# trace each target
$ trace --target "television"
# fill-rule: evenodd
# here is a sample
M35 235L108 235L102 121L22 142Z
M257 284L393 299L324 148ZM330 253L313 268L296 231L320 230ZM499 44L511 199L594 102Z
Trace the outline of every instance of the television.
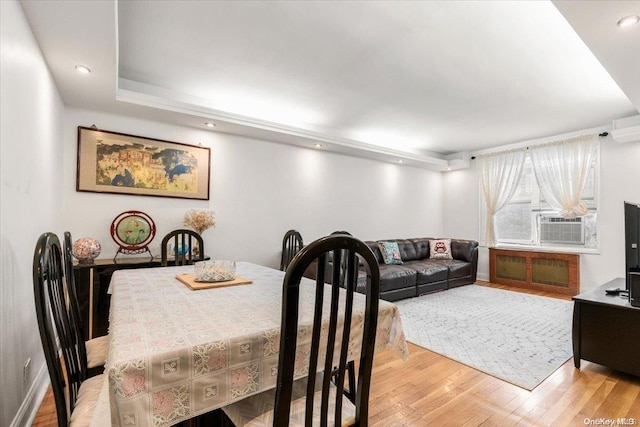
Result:
M625 274L625 278L626 290L629 291L631 287L632 273L640 273L640 204L636 203L624 202L625 248L626 265Z

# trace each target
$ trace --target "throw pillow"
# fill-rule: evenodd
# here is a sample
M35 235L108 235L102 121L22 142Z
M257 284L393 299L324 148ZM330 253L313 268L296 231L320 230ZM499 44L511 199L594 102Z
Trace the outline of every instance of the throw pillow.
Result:
M380 250L385 264L403 264L401 257L399 248L397 242L379 242Z
M451 239L441 239L439 240L430 240L430 258L439 259L453 259L451 251Z

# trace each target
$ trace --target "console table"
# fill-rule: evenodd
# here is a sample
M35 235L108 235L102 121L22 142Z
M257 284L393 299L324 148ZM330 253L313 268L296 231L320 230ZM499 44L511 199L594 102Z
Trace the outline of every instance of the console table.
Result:
M625 279L617 278L595 289L573 297L574 302L573 327L572 337L573 341L574 366L579 369L581 359L597 363L633 375L640 376L640 321L640 308L631 306L627 298L616 295L606 295L605 288L625 288Z
M85 335L85 340L108 334L109 298L107 291L112 275L116 270L142 268L158 267L162 265L160 257L146 257L132 257L96 259L91 263L82 263L74 262L74 274L76 289ZM206 261L211 257L205 256ZM172 265L171 259L168 265Z

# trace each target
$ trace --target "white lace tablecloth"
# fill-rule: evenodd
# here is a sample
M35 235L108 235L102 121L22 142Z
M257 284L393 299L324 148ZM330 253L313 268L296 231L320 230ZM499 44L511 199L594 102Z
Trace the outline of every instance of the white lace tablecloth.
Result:
M111 300L109 335L109 351L106 369L108 378L93 419L93 426L167 426L226 405L275 386L278 360L283 272L250 263L238 262L236 274L252 280L253 284L194 291L175 278L178 273L193 273L193 266L122 270L114 272L110 286ZM389 345L406 361L408 351L397 305L380 300L376 344L376 350ZM305 376L308 361L311 323L314 303L313 282L301 283L300 326L296 363L296 377ZM364 296L356 293L350 345L350 359L358 356L363 321Z

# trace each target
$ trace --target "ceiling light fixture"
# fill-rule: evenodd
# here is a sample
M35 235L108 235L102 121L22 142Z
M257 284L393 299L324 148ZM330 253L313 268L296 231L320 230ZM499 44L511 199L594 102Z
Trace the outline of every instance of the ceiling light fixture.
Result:
M89 74L91 73L91 69L89 67L82 65L76 65L75 68L78 73L83 74Z
M322 148L322 144L318 143L317 143L313 145L315 146L313 147L318 148Z
M640 16L636 15L632 15L624 17L617 22L617 26L621 28L626 28L631 26L640 22Z
M397 162L401 164L403 163L403 159L399 159Z
M204 125L210 128L212 128L216 126L214 123L208 122L203 123L206 124Z

